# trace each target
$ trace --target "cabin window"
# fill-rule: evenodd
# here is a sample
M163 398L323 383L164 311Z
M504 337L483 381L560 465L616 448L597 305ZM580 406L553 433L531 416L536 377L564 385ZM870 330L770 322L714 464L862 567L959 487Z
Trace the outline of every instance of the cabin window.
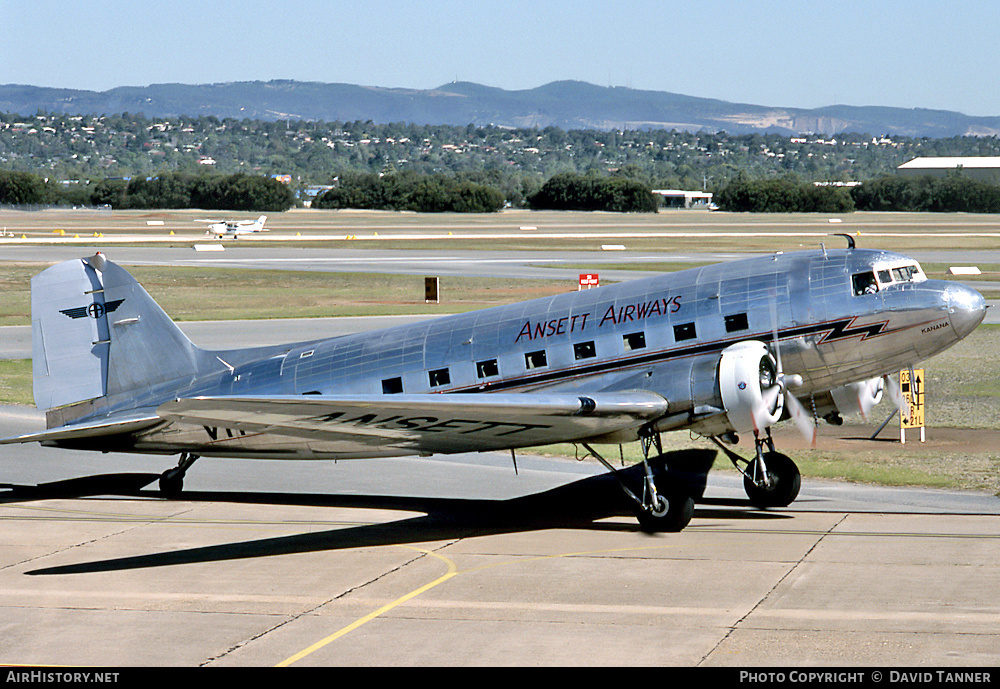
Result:
M495 358L487 361L477 362L477 372L478 378L485 378L499 375L498 362Z
M695 323L690 323L674 325L674 337L675 341L680 341L694 339L697 337Z
M547 358L545 350L538 350L540 351L530 352L525 354L525 365L528 370L547 366Z
M880 284L887 284L892 282L892 276L890 270L884 269L886 270L878 270L878 280Z
M428 372L429 380L430 387L437 387L450 384L450 374L448 368L441 368L443 369L432 370Z
M382 382L382 390L383 394L398 394L403 392L403 386L401 377L393 377L395 378L383 379Z
M575 359L578 360L596 357L596 347L594 341L587 341L589 342L578 343L574 345L574 351Z
M747 313L741 313L725 316L725 324L726 332L736 332L750 329L749 328Z
M853 294L857 296L868 294L875 294L878 290L878 286L875 274L872 270L855 274L852 277Z
M646 346L644 331L643 331L623 335L623 342L625 351L631 351L640 349L644 349Z

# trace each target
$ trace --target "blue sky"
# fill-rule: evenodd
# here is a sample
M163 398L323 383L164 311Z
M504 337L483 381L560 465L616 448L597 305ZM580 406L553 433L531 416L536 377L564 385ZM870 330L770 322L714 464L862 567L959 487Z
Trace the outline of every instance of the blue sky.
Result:
M912 107L953 110L972 115L1000 116L1000 3L971 0L960 2L855 0L851 2L758 0L754 2L637 0L459 2L452 0L424 3L378 0L336 2L175 0L163 3L0 0L4 29L0 44L0 82L101 90L126 85L287 79L429 89L457 79L510 89L526 89L564 78L773 106L814 107L836 104Z

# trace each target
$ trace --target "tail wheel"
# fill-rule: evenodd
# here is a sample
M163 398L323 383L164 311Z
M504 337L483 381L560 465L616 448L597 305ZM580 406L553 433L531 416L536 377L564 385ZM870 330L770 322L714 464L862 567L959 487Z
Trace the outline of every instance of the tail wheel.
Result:
M792 459L783 454L775 452L767 452L762 455L766 474L766 481L760 470L759 460L755 460L749 464L744 475L744 487L751 504L759 508L784 507L792 503L798 495L801 485L800 472Z
M184 474L176 469L171 469L163 473L159 479L159 487L161 494L167 497L176 497L180 495L183 489Z
M186 472L190 467L200 456L185 452L180 455L178 466L162 473L159 479L159 487L162 494L166 497L175 497L179 496L183 489L183 484Z

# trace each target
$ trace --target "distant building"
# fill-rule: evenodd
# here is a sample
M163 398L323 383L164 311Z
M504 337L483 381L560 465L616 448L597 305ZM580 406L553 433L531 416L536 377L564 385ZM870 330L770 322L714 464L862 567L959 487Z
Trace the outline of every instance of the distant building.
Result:
M960 169L965 177L983 182L1000 183L1000 157L919 157L897 167L897 171L903 176L910 177L930 176L943 177Z
M334 188L332 185L312 185L300 191L300 195L303 195L312 198L316 197L324 192Z
M695 208L697 207L706 208L710 206L713 198L713 194L709 192L677 190L653 190L653 193L662 196L664 200L664 206L668 208Z
M312 203L319 195L335 187L331 185L314 185L303 189L301 189L296 192L296 197L303 201L303 205L310 208Z

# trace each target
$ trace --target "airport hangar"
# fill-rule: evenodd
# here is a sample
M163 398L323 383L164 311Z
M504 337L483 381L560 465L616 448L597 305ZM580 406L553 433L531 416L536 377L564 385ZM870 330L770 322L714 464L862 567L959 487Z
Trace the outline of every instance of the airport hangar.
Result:
M1000 157L919 157L909 161L897 167L898 173L905 177L920 177L925 176L944 177L960 169L964 177L978 181L996 184L1000 183Z
M662 190L653 190L652 193L663 197L663 203L666 208L678 208L707 207L712 203L713 195L711 192L706 192L679 190L664 189Z

